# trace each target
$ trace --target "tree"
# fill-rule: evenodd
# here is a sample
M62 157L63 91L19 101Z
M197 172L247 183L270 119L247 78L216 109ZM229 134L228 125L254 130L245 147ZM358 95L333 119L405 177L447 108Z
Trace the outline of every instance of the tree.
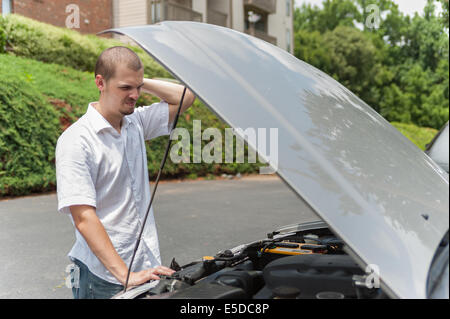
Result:
M422 14L411 17L402 14L392 0L344 0L335 1L323 0L323 7L303 5L295 10L295 56L315 66L332 76L343 84L390 121L410 122L439 129L448 119L449 86L448 81L449 73L448 54L449 50L448 27L448 0L440 0L443 6L443 16L438 16L435 11L436 0L428 0ZM379 28L369 28L365 21L371 13L366 10L369 4L376 4L381 18Z
M321 70L326 72L331 70L331 57L328 51L324 38L318 31L313 31L311 32L301 29L296 32L295 37L294 55L298 58L316 67Z
M443 11L441 20L443 24L447 29L448 31L449 27L449 1L447 0L440 0L440 3L441 1Z
M371 103L370 94L371 88L374 84L374 77L377 72L376 69L379 65L377 53L375 47L369 38L365 36L363 32L355 28L344 26L339 26L332 31L326 33L323 37L324 44L329 56L330 62L328 67L325 71L334 77L345 86L369 104Z
M301 8L296 8L294 20L294 30L298 30L317 31L321 33L334 30L338 26L347 26L354 27L354 21L361 21L361 15L354 1L352 0L323 0L323 10L317 6L312 6L309 4L302 4Z

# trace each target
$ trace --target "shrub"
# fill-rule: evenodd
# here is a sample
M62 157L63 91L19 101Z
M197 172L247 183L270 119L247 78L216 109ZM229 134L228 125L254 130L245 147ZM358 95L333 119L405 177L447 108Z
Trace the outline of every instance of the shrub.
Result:
M54 155L54 148L59 132L59 126L57 113L34 86L28 82L26 78L15 75L3 69L0 75L0 196L11 195L22 195L32 192L49 190L55 188Z
M54 26L40 22L15 14L11 14L4 17L0 20L0 31L2 28L7 35L7 44L9 48L9 52L17 56L27 57L40 61L48 63L54 63L71 67L78 70L93 72L98 57L103 50L110 47L125 44L121 42L113 39L102 38L94 35L83 35L73 30ZM169 73L147 55L141 48L129 45L124 45L135 51L140 57L144 65L147 77L168 77Z
M3 28L2 25L3 25L2 20L3 20L3 16L0 16L0 54L5 52L6 40L6 33Z

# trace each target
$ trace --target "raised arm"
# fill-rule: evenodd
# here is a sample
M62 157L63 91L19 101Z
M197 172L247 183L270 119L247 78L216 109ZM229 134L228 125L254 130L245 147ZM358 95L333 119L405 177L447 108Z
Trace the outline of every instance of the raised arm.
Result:
M164 81L160 80L148 79L144 79L143 91L154 95L163 100L169 104L169 123L172 123L174 120L177 112L184 88L184 86L177 84ZM183 112L192 105L195 100L195 95L188 89L187 89L183 104L180 112Z

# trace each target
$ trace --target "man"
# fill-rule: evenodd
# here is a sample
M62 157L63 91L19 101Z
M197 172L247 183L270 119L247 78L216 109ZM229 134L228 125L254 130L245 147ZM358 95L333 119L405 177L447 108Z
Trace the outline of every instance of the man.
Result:
M138 56L131 50L125 47L113 47L104 51L98 59L95 71L95 81L100 93L99 101L90 103L86 113L59 137L56 149L56 163L58 211L69 215L76 229L76 241L69 255L76 265L72 274L74 298L110 298L123 289L135 244L150 200L150 192L145 141L168 133L177 113L184 86L155 80L144 79L143 65ZM152 209L145 225L143 237L135 258L127 286L136 286L153 279L158 280L160 275L170 275L174 271L161 265L158 239ZM163 100L150 106L134 108L141 89ZM187 89L181 110L185 111L195 100L194 94Z

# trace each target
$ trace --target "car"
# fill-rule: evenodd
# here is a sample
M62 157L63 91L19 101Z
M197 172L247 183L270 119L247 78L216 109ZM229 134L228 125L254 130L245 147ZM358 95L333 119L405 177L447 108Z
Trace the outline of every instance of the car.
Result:
M195 94L207 106L231 127L243 129L237 131L250 147L260 152L259 146L241 132L246 128L278 128L278 158L267 158L270 166L302 201L306 203L322 220L317 222L291 225L272 231L260 240L220 251L215 255L181 266L173 259L171 266L175 274L117 294L114 298L166 299L171 298L248 298L259 299L282 298L449 298L449 259L448 240L449 218L449 181L445 171L362 100L328 75L270 43L231 29L203 23L179 21L167 21L152 25L117 28L104 31L127 36L133 40Z
M431 142L426 145L425 153L432 159L445 171L449 174L449 122L447 122L435 136Z

